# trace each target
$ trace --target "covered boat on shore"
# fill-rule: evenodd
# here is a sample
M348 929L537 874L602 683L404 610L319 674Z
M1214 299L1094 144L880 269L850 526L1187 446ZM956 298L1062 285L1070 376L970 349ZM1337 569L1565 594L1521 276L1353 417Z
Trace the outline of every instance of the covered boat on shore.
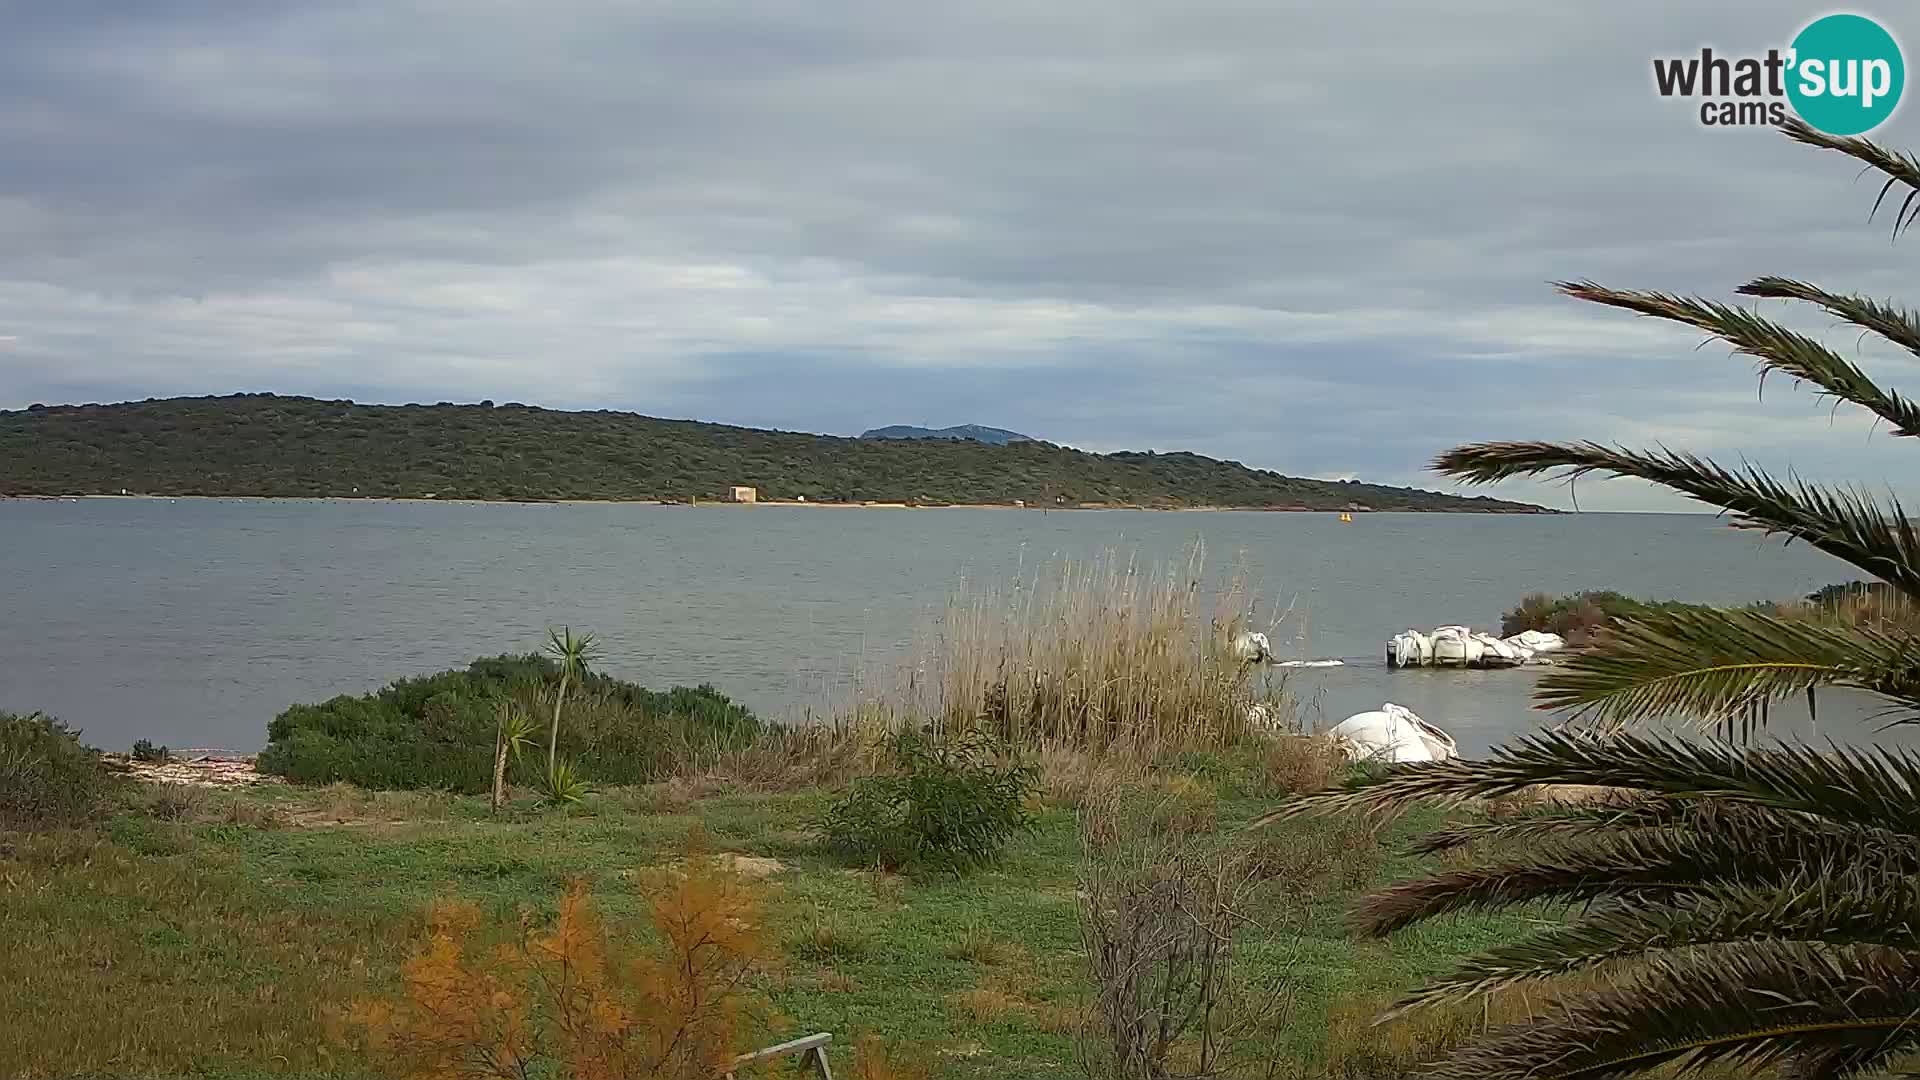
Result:
M1351 761L1418 762L1442 761L1459 756L1457 744L1451 735L1420 717L1412 711L1396 704L1386 703L1378 710L1359 713L1349 717L1326 733Z

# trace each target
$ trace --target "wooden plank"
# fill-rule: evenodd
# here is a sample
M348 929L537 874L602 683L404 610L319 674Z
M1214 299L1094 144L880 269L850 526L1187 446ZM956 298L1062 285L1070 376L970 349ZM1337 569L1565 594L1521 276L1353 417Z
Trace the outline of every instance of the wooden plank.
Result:
M832 1076L827 1060L826 1047L831 1040L831 1033L818 1033L736 1057L732 1069L725 1074L726 1080L734 1080L734 1071L743 1066L776 1057L804 1054L811 1059L817 1074L825 1080L831 1080Z

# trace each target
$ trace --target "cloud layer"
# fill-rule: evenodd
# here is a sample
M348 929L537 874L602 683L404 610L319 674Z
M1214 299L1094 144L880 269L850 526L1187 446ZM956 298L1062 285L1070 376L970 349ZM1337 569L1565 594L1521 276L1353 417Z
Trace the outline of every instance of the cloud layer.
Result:
M1490 437L1585 437L1675 445L1875 486L1897 480L1899 446L1778 383L1757 403L1748 365L1683 333L1556 298L1544 283L1565 276L1723 296L1747 277L1778 272L1882 296L1909 288L1912 250L1864 221L1874 190L1847 163L1761 131L1702 129L1689 106L1653 95L1649 59L1699 49L1764 52L1818 13L1791 3L1546 5L1517 0L1288 6L1227 0L973 5L508 3L73 2L10 13L0 55L0 406L259 389L379 401L518 400L847 434L885 423L989 423L1092 449L1190 449L1298 474L1444 486L1422 466L1449 443ZM1677 503L1638 487L1582 486L1587 508L1674 508ZM1920 143L1911 105L1876 135L1899 146ZM1865 343L1863 364L1898 379L1901 361ZM1566 503L1561 493L1515 486L1506 493Z

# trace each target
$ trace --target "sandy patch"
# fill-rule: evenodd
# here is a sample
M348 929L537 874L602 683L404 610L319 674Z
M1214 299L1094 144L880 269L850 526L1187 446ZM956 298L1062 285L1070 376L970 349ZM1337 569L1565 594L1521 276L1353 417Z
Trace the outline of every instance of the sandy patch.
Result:
M789 868L777 859L736 853L720 853L710 856L717 867L751 880L761 880L784 872ZM687 860L678 859L655 867L641 868L621 872L623 877L634 878L663 869L677 875L683 873Z
M1630 794L1622 789L1604 786L1580 784L1542 784L1531 789L1532 798L1540 804L1573 806L1612 802L1626 797Z
M252 757L218 756L208 751L183 751L174 753L168 761L159 763L135 761L125 755L108 755L122 766L128 775L145 782L222 789L284 783L283 779L258 772Z

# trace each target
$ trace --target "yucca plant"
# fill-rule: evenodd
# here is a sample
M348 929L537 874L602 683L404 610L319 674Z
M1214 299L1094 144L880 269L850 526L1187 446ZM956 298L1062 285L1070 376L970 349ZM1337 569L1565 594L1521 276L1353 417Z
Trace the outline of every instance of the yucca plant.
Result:
M1484 761L1395 766L1356 790L1306 799L1274 814L1383 811L1414 800L1513 796L1540 784L1590 784L1613 790L1606 800L1450 828L1423 841L1422 851L1475 847L1479 861L1375 893L1357 913L1362 931L1378 936L1445 913L1547 902L1579 906L1571 920L1473 958L1402 1002L1403 1009L1537 983L1551 996L1530 1022L1492 1029L1422 1075L1479 1080L1585 1080L1633 1074L1674 1062L1825 1078L1884 1071L1920 1044L1920 756L1887 749L1846 750L1648 737L1630 732L1636 722L1678 716L1725 724L1819 687L1844 686L1880 694L1896 722L1920 722L1920 638L1902 628L1792 621L1760 610L1650 609L1622 618L1541 680L1541 707L1567 710L1587 726L1522 738ZM1439 457L1438 470L1477 484L1516 476L1606 474L1642 478L1730 512L1735 526L1786 535L1846 560L1909 599L1920 599L1920 535L1897 502L1723 466L1676 450L1638 451L1592 443L1499 442L1460 447ZM1875 413L1898 436L1920 435L1920 406L1878 385L1831 348L1745 309L1710 301L1575 282L1559 286L1566 295L1692 326L1756 358L1763 373L1780 372ZM1738 289L1747 296L1799 300L1920 356L1920 318L1900 307L1779 277L1761 277ZM1920 161L1859 138L1830 137L1796 121L1784 128L1795 141L1843 152L1886 176L1880 199L1901 184L1910 189L1893 222L1897 234L1920 216Z
M588 632L575 637L569 626L557 631L550 630L546 651L559 663L561 679L554 698L554 706L549 740L548 771L551 776L558 767L557 744L563 710L570 684L579 680L586 673L589 663L599 657L599 645L594 635Z
M492 810L498 811L505 802L508 756L518 762L526 746L530 744L536 729L534 720L520 703L510 700L503 700L496 704L496 744L491 799Z
M591 792L592 788L571 761L560 760L553 765L543 778L541 794L549 805L559 805L578 802Z

